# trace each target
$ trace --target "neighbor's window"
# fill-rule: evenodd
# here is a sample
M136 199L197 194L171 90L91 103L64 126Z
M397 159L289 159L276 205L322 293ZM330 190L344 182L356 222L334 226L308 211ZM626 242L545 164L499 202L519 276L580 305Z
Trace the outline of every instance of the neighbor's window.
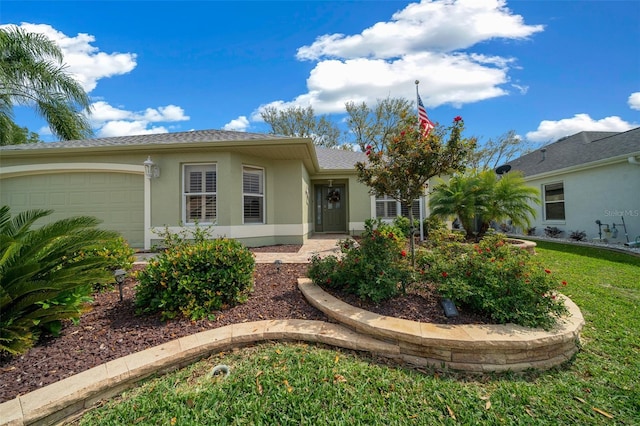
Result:
M563 183L555 183L544 185L544 198L545 220L565 220L565 213L564 190Z
M244 166L243 169L243 211L244 223L264 223L264 170L257 168Z
M390 197L385 195L386 196L376 198L376 217L381 218L395 218L397 215L397 201Z
M217 188L216 164L198 164L196 165L184 165L183 171L184 191L183 189L184 223L211 223L215 221L217 216L217 200L216 196Z

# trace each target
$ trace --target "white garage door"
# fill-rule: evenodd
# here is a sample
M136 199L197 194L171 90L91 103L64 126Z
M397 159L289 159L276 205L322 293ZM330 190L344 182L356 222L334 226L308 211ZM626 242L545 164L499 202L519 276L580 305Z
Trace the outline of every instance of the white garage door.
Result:
M140 174L96 172L67 172L67 173L12 177L0 180L0 199L3 205L10 205L12 216L21 211L32 209L51 209L55 212L47 218L49 222L72 216L85 215L94 216L102 220L101 228L117 231L123 235L132 247L141 249L144 245L144 177Z

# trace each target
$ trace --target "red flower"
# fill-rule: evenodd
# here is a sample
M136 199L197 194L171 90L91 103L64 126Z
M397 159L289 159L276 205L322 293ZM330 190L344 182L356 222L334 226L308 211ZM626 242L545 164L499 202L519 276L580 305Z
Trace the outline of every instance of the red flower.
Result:
M562 285L565 286L567 285L567 282L566 281L562 281Z
M327 284L331 283L331 278L327 278Z
M405 131L401 131L400 135L404 137L405 135Z
M545 272L548 274L552 273L551 272L551 270L547 269L545 269Z
M402 250L400 254L401 254L402 257L406 257L406 253L407 254L405 250Z
M372 148L372 146L370 145L368 145L364 148L367 150L371 150Z
M462 120L462 117L461 116L457 116L454 118L454 122L458 122Z
M445 278L448 277L448 273L446 272L442 272L442 276Z

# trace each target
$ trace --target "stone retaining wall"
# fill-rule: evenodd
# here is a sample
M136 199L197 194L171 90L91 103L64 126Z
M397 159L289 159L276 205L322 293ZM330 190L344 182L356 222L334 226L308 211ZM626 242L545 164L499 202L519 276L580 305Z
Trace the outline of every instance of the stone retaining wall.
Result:
M585 322L578 307L570 299L563 296L569 315L561 320L553 330L533 329L511 324L505 325L447 325L418 322L383 316L351 306L325 292L308 278L299 278L299 287L309 302L332 319L362 334L397 345L402 359L413 364L473 372L509 371L521 371L529 369L548 369L569 360L579 349L579 334Z

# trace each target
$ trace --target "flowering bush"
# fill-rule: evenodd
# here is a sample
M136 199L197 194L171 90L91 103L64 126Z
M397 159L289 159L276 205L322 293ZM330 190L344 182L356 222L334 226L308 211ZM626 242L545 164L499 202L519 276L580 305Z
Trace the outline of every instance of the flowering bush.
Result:
M411 276L407 260L406 241L401 231L391 225L386 224L378 220L368 220L365 225L365 230L359 244L352 240L343 240L338 243L342 253L342 257L332 256L321 258L317 255L313 255L307 275L318 285L339 289L355 294L364 299L369 299L377 302L393 297L403 290Z
M159 257L148 264L147 268L138 274L139 284L136 288L136 305L138 314L160 312L163 320L173 318L181 314L194 320L214 317L210 312L245 302L253 288L253 276L255 261L252 252L236 240L221 238L210 240L202 230L196 229L190 242L176 235L164 239L168 247Z
M557 318L567 312L563 302L555 296L557 288L567 283L555 280L551 271L540 265L529 252L512 246L506 242L503 236L498 234L487 236L476 245L454 243L444 244L429 251L422 251L418 257L417 263L426 278L437 284L439 293L446 298L450 298L456 303L473 311L489 316L498 323L515 323L523 326L549 328L555 324Z

